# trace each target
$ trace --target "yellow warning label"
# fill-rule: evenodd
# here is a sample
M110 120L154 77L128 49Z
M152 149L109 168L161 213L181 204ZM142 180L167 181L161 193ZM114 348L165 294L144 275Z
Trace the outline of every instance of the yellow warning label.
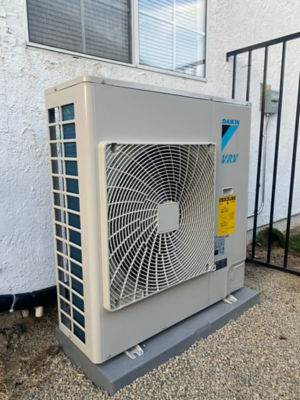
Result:
M223 236L235 232L236 214L236 195L230 195L228 196L220 196L218 202L218 236Z

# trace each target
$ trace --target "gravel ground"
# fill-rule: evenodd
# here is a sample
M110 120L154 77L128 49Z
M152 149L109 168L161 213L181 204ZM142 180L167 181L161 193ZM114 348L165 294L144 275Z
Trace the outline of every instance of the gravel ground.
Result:
M56 321L56 308L47 310L45 317L40 320L29 318L2 330L2 355L0 359L0 399L76 399L80 400L105 399L173 399L240 400L267 399L300 399L300 281L299 277L253 265L247 267L246 278L246 285L261 291L261 303L246 312L235 321L231 321L225 326L204 340L198 341L180 356L171 359L167 362L112 396L108 395L97 388L59 351L54 336Z

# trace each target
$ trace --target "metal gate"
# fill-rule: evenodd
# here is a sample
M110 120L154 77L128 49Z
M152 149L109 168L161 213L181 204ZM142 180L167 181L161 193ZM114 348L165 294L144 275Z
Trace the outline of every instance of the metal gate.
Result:
M269 267L300 275L300 271L288 266L288 259L290 248L291 217L295 182L295 173L297 161L297 152L299 128L300 98L300 74L299 76L297 96L295 100L295 123L293 139L293 145L289 186L289 193L287 209L286 228L286 232L284 248L284 255L282 265L271 263L272 240L274 217L278 163L279 146L280 142L281 120L282 113L283 93L285 75L286 49L288 42L300 38L300 32L296 33L229 52L226 55L228 61L233 58L232 98L236 98L236 62L239 55L244 54L248 54L247 71L247 75L245 89L245 97L246 101L250 101L251 72L253 51L264 48L263 74L260 121L258 148L258 155L256 175L256 182L253 227L252 244L251 253L248 257L248 261L254 262ZM268 65L269 48L277 44L281 44L281 59L278 108L274 153L273 158L273 172L271 195L266 259L264 260L257 258L256 254L257 238L257 222L259 207L259 199L261 187L261 174L264 126L265 106Z

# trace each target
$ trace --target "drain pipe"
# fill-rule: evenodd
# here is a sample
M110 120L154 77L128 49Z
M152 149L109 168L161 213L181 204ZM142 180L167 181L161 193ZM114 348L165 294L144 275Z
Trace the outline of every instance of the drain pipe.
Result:
M35 307L37 317L42 316L43 313L42 308L44 305L51 304L55 304L57 300L56 295L56 286L53 286L36 291L16 294L0 295L0 312L12 312L18 310L27 310Z
M259 215L262 211L264 207L265 197L265 190L266 170L266 159L267 139L267 130L270 118L270 114L266 114L266 118L265 123L263 137L263 161L262 180L262 186L261 184L262 192L262 197L260 206L258 210ZM255 216L254 211L249 215L246 217L249 219Z

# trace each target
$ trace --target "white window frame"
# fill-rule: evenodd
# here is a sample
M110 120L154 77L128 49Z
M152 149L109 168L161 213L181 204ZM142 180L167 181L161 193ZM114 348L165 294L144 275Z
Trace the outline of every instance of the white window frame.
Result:
M153 72L165 75L169 75L189 79L207 82L207 16L208 0L205 0L206 4L205 11L205 30L204 34L205 38L205 53L204 76L202 77L182 73L170 70L144 65L139 63L139 19L138 0L130 0L131 10L131 24L132 28L131 41L131 46L132 62L128 63L99 57L58 48L37 43L29 41L29 30L27 10L27 0L24 1L25 22L25 27L26 31L25 35L26 39L26 47L42 49L58 53L71 55L75 57L96 60L107 63L119 65Z

